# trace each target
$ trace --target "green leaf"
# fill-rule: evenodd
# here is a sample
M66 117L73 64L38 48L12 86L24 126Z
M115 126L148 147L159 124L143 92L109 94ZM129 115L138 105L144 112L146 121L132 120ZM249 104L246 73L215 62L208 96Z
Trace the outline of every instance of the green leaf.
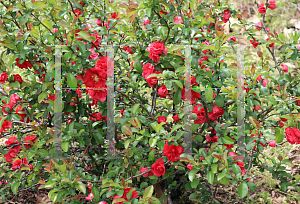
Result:
M93 135L95 139L98 144L103 144L104 143L103 136L99 133L93 133Z
M150 147L154 147L157 141L157 139L151 138L150 137L149 142Z
M43 101L45 97L46 97L50 94L46 92L42 92L38 97L38 103L42 103L40 102Z
M173 101L175 105L179 104L181 100L181 89L179 89L181 88L177 89L177 93L176 91L174 95Z
M235 163L233 163L232 168L233 171L236 175L241 173L241 168Z
M231 76L231 71L229 69L225 68L224 68L220 70L222 71L220 72L223 72L229 79Z
M264 137L268 137L272 140L276 139L275 138L275 136L273 134L269 133L264 133L264 135L263 133Z
M17 121L20 121L21 120L21 116L20 116L16 114L12 114L12 118Z
M220 180L227 175L224 173L220 173L218 176L217 180L219 181Z
M267 98L273 105L277 105L275 98L272 96L268 96Z
M86 188L85 184L79 184L75 187L82 192L84 193L82 194L86 194Z
M194 179L191 183L191 187L193 188L197 188L198 185L200 181L200 179Z
M155 153L155 149L152 149L149 154L148 162L149 161L153 161L154 159Z
M62 148L64 152L68 152L69 144L68 142L63 142L62 144Z
M51 180L47 182L44 187L47 188L53 188L56 183L56 181L52 180Z
M284 128L276 128L275 131L275 136L276 136L275 140L277 144L282 142L285 136L283 129Z
M212 168L212 172L215 173L217 173L218 164L213 164L211 168Z
M2 125L4 121L6 118L7 117L3 117L0 122L0 128L2 128Z
M224 100L222 96L218 95L215 97L215 102L218 107L222 107L224 104Z
M20 88L20 83L17 81L13 82L8 85L11 87L17 88Z
M152 184L151 186L150 186L147 188L145 190L143 194L143 198L148 198L152 197L153 192L154 188Z
M79 49L84 56L85 50L86 52L86 47L84 43L81 41L75 41L75 43L79 48Z
M225 137L222 137L222 140L224 144L234 144L234 140L233 140L227 136L223 136Z
M134 106L133 104L132 111L133 115L137 114L137 111L140 105L141 104L135 104Z
M18 190L20 183L20 182L15 181L11 186L11 188L12 192L16 195L18 194Z
M95 202L99 202L100 200L100 196L99 189L95 186L94 185L91 192L94 194L95 197L94 198Z
M238 192L240 197L243 198L248 194L248 187L246 183L244 182L243 182L239 185L238 190Z
M172 80L172 82L175 82L181 90L183 87L182 83L178 80Z
M196 169L191 170L188 174L188 177L191 182L192 182L195 177L195 174L199 171Z
M172 127L170 134L170 135L175 131L183 127L183 125L177 124L176 125Z
M209 87L205 89L205 96L207 101L210 102L213 100L213 91L211 87Z
M198 195L198 193L192 193L191 195L190 193L189 199L191 200L195 199Z
M254 192L256 191L256 185L254 183L248 182L247 183L248 187Z
M173 45L169 50L168 48L168 52L171 52L177 50L181 48L183 48L183 46L181 45Z
M67 83L70 89L71 88L77 88L77 81L73 74L69 73L67 75Z
M145 10L146 14L150 19L151 16L152 11L151 13L152 9L152 8L148 8L146 9Z
M80 31L80 32L76 34L80 35L84 40L91 42L92 40L91 36L90 35L87 31Z
M131 139L129 139L125 141L124 145L125 149L128 149L129 145L133 140Z
M209 171L207 175L207 181L211 184L213 184L214 178L214 173L211 171Z

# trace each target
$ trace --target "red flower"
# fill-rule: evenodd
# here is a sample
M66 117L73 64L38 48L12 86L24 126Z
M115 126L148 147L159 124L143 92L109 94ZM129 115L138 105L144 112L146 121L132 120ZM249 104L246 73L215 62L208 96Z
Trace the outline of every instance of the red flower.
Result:
M285 118L281 118L281 121L285 122L289 120Z
M107 90L106 89L104 90L99 90L89 89L88 91L90 98L101 101L102 102L104 102L106 99L107 94Z
M29 68L27 67L32 68L32 65L29 63L31 62L25 61L21 64L19 64L19 58L16 59L16 64L19 68L24 69L22 68L27 69Z
M20 141L14 141L18 138L16 137L10 137L10 139L9 137L7 141L5 141L6 146L7 145L10 145L11 147L11 145L20 143Z
M16 157L20 150L20 146L16 146L16 147L9 149L9 152L3 156L6 158L6 162L11 163L14 158Z
M148 168L146 167L141 167L141 171L140 169L141 173L147 172L145 171L148 171ZM147 173L143 175L143 177L147 177L149 173Z
M281 128L284 127L284 123L283 122L279 122L279 125Z
M0 130L0 133L4 132L8 129L12 128L12 122L5 120L4 121Z
M176 146L174 145L170 145L169 147L167 140L164 147L163 154L165 156L167 156L168 160L175 162L173 161L178 161L181 159L178 159L183 152L184 152L184 148L180 145Z
M300 144L300 133L299 129L298 129L295 127L292 128L288 127L285 129L285 133L287 138L286 138L289 143L292 144Z
M158 41L155 42L150 44L148 48L147 47L147 51L151 54L149 54L149 58L153 60L155 62L159 62L160 58L160 54L161 56L166 56L166 55L168 51L168 49L164 47L164 42ZM164 55L163 54L164 52Z
M9 103L10 104L6 104L3 106L3 110L2 110L5 116L6 115L9 113L5 110L7 106L12 112L13 108L14 105Z
M166 122L167 118L163 116L159 116L157 119L159 123Z
M249 88L245 88L244 86L247 85L248 87L248 84L246 83L244 83L243 89L244 91L245 89L247 94L249 92Z
M24 167L24 164L29 164L27 163L27 159L25 158L24 158L23 157L23 162L22 161L21 159L19 159L14 162L13 163L13 167L12 165L11 169L16 169L20 167L22 163L23 163L23 164Z
M158 94L161 98L165 98L167 95L168 91L166 86L164 85L163 85L159 87L158 90Z
M148 63L143 66L143 71L142 76L145 77L143 78L147 80L148 76L154 73L155 72L155 68L153 65L152 67L150 63Z
M150 20L146 17L144 19L143 17L144 25L145 26L150 24Z
M17 101L21 100L21 98L15 94L13 94L10 96L10 100L9 103L15 105L16 102L17 104Z
M267 46L268 47L274 47L275 45L275 43L272 43ZM270 38L268 38L267 41L270 41Z
M193 170L193 166L189 163L187 166L187 167L189 170Z
M228 42L232 41L231 40L235 42L236 42L236 38L232 36L230 38L229 36Z
M225 9L227 10L224 10L223 14L224 16L223 17L224 23L227 23L229 19L231 16L229 9Z
M174 121L174 122L178 122L180 120L179 115L178 113L177 115L176 115L172 117Z
M253 46L255 48L258 46L259 42L258 41L254 41L254 43L251 39L250 42Z
M271 8L269 9L274 10L276 7L276 1L274 0L269 0L269 4L268 8Z
M116 19L118 15L115 11L111 16L112 19Z
M152 164L151 169L151 170L153 173L155 175L159 177L164 175L165 173L165 169L164 162L162 158L158 158L160 159L157 159L157 162Z
M282 69L284 72L288 72L288 66L283 64L281 65L282 67Z
M179 23L183 24L183 21L181 17L177 16L174 18L174 23L179 24Z
M20 75L18 74L14 75L13 74L14 80L14 82L17 81L21 84L23 81Z
M133 53L132 49L135 47L129 47L125 46L124 45L123 50L128 52L129 54L133 54Z
M270 148L271 147L275 147L276 145L276 141L275 140L271 140L269 143Z
M28 143L29 143L30 140L32 142L35 143L35 141L37 137L38 136L34 136L28 135L29 136L25 137L25 142ZM25 145L26 148L30 148L33 146L31 145Z
M95 116L94 117L90 116L90 120L95 121L105 121L105 116L102 116L102 113L92 113L91 115Z
M261 81L262 78L260 77L263 75L259 75L256 79L256 81Z
M6 72L2 72L4 73L0 74L0 83L3 84L4 84L8 77L8 74Z
M262 3L260 4L259 5L259 9L258 10L260 14L265 14L266 13L266 9L263 3Z

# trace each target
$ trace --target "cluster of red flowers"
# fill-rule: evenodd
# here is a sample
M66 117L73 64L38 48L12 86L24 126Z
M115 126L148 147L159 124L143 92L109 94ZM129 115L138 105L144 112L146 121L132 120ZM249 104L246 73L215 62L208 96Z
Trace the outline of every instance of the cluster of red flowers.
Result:
M244 166L245 166L244 162L243 162L244 157L242 156L235 156L234 159L235 162L233 163L235 163L241 168L241 172L242 176L244 174L246 174L246 172ZM239 159L243 160L241 161L235 161Z
M291 128L292 127L287 127L285 130L286 137L287 141L291 144L300 144L300 133L299 129L295 127Z
M196 124L202 124L206 122L207 122L207 118L205 116L205 111L204 107L201 106L203 105L196 105L195 107L194 105L194 110L191 112L197 114L197 119L193 122ZM216 121L218 117L223 115L224 113L224 111L222 107L219 107L215 105L212 108L212 112L208 112L208 116L211 122L212 121ZM198 111L199 107L203 107L200 110L199 109Z
M159 41L155 41L155 42L150 44L148 48L147 46L147 50L150 54L149 53L149 58L153 60L155 62L159 62L160 58L160 56L163 56L163 57L167 55L168 49L164 47L164 42ZM163 54L164 52L164 55Z
M130 191L132 188L133 187L128 187L130 188L125 188L124 191L123 196L121 197L117 195L113 196L113 198L114 200L120 198L122 198L126 200L127 202L128 200L127 195ZM138 194L135 190L135 188L132 192L132 195L130 199L137 198L138 198ZM123 204L124 202L122 201L120 202L116 202L116 204Z
M95 116L94 117L90 116L90 120L95 121L106 121L107 120L107 116L102 116L102 113L92 113L91 115Z
M143 66L143 71L142 75L147 82L147 84L151 87L153 87L157 82L157 77L152 77L148 78L149 75L154 74L160 74L163 72L159 71L155 71L155 67L153 66L149 63L148 63Z
M132 47L124 46L123 49L125 51L129 53L129 54L133 54L133 49L136 47Z
M81 15L83 11L82 9L77 8L75 10L74 8L74 12L78 15ZM78 3L82 5L82 8L85 4L83 2L80 2Z
M13 108L17 102L17 101L21 100L20 97L15 94L13 94L10 96L10 100L9 103L4 105L2 110L5 116L6 115L8 114L6 110L4 109L7 107L9 108L12 113L13 109ZM19 115L21 118L20 122L25 122L24 120L26 116L26 113L24 109L21 105L17 105L16 111L15 114ZM31 122L29 120L29 116L26 121L26 123L27 123ZM1 128L0 133L2 129L3 128ZM5 103L4 100L3 103Z
M82 77L83 83L87 86L85 87L94 88L100 88L99 89L95 89L88 89L87 91L89 94L90 98L91 98L98 101L99 100L103 103L106 99L107 93L105 83L106 85L107 73L107 62L108 58L106 57L99 57L99 59L96 63L95 67L90 69L85 70L85 75L86 76ZM100 89L101 88L103 88L105 89Z
M16 60L16 64L19 68L24 69L32 68L32 66L30 62L25 60L24 61L22 64L19 64L19 58L16 58L15 62Z
M17 156L20 151L20 145L16 145L22 143L19 141L14 141L18 138L16 137L10 137L5 143L5 144L10 146L14 145L12 148L10 148L8 153L3 156L6 158L6 162L11 163L13 159ZM24 158L22 159L24 160L18 159L15 161L13 163L12 169L15 169L20 167L23 162L23 164L28 164L26 158ZM35 136L36 137L29 135L26 137L25 138L25 143L29 143L30 140L34 144L37 137ZM26 144L25 146L26 148L30 148L33 146L30 144ZM31 167L32 169L32 164Z
M250 42L253 46L255 49L259 44L259 42L258 41L254 41L250 40Z

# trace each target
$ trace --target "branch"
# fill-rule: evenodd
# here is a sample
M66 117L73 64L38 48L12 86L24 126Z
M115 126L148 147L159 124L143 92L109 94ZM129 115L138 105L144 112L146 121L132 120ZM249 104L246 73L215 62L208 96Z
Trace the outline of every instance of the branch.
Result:
M133 103L137 103L136 104L138 103L135 99L131 98L127 95L117 89L115 89L115 90L124 96ZM144 109L150 117L154 120L156 119L152 116L154 115L151 115L147 109L146 109L144 105L139 103L143 110Z
M158 89L158 83L156 83L155 90L154 99L153 97L152 106L151 113L150 113L152 117L153 115L153 113L156 105L156 101Z

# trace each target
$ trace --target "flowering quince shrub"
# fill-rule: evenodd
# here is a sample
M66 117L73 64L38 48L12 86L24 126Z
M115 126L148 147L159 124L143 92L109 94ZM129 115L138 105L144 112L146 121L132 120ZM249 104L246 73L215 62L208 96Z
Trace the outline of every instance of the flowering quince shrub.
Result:
M4 67L0 75L1 103L0 133L5 142L0 152L2 158L0 178L1 182L0 195L3 201L13 194L17 195L20 190L43 188L50 190L48 196L53 202L66 203L82 203L81 196L85 203L159 203L178 198L184 194L191 200L196 199L201 202L218 202L215 193L216 184L225 186L233 185L241 198L247 197L249 190L257 191L249 171L254 166L272 173L274 179L279 179L282 192L292 185L298 191L299 175L294 177L285 171L286 165L293 166L289 159L278 158L279 162L273 159L273 167L257 158L267 146L278 148L286 141L294 145L300 144L300 130L299 33L295 32L287 39L263 22L276 7L276 1L258 2L257 6L261 23L247 23L235 9L221 1L201 1L145 0L139 5L132 1L127 4L119 1L64 1L57 5L57 0L41 1L4 1L0 5L1 58L9 57L7 67L13 67L12 71ZM237 58L228 55L237 48L239 32L226 33L225 24L238 28L244 28L246 37L253 49L246 49L246 58L254 53L257 64L245 63L245 76L243 90L245 97L245 137L242 142L246 152L239 151L237 136L237 90L221 89L237 85ZM54 45L61 45L62 57L61 70L62 82L62 138L55 137L54 102L58 96L55 92L55 52ZM185 54L184 45L191 45L191 111L188 120L192 122L192 152L186 152L184 104L188 99L186 95ZM107 79L110 74L114 74L115 98L116 102L114 156L108 155L106 137L108 116L107 104L108 92ZM111 59L106 55L107 45L115 44L114 50L115 58ZM61 142L62 158L55 157L57 142ZM288 63L297 63L298 70L290 69ZM114 73L107 68L113 61ZM279 117L280 121L269 119L273 115ZM13 72L17 69L22 69L22 75ZM237 18L238 23L232 24L231 18Z

